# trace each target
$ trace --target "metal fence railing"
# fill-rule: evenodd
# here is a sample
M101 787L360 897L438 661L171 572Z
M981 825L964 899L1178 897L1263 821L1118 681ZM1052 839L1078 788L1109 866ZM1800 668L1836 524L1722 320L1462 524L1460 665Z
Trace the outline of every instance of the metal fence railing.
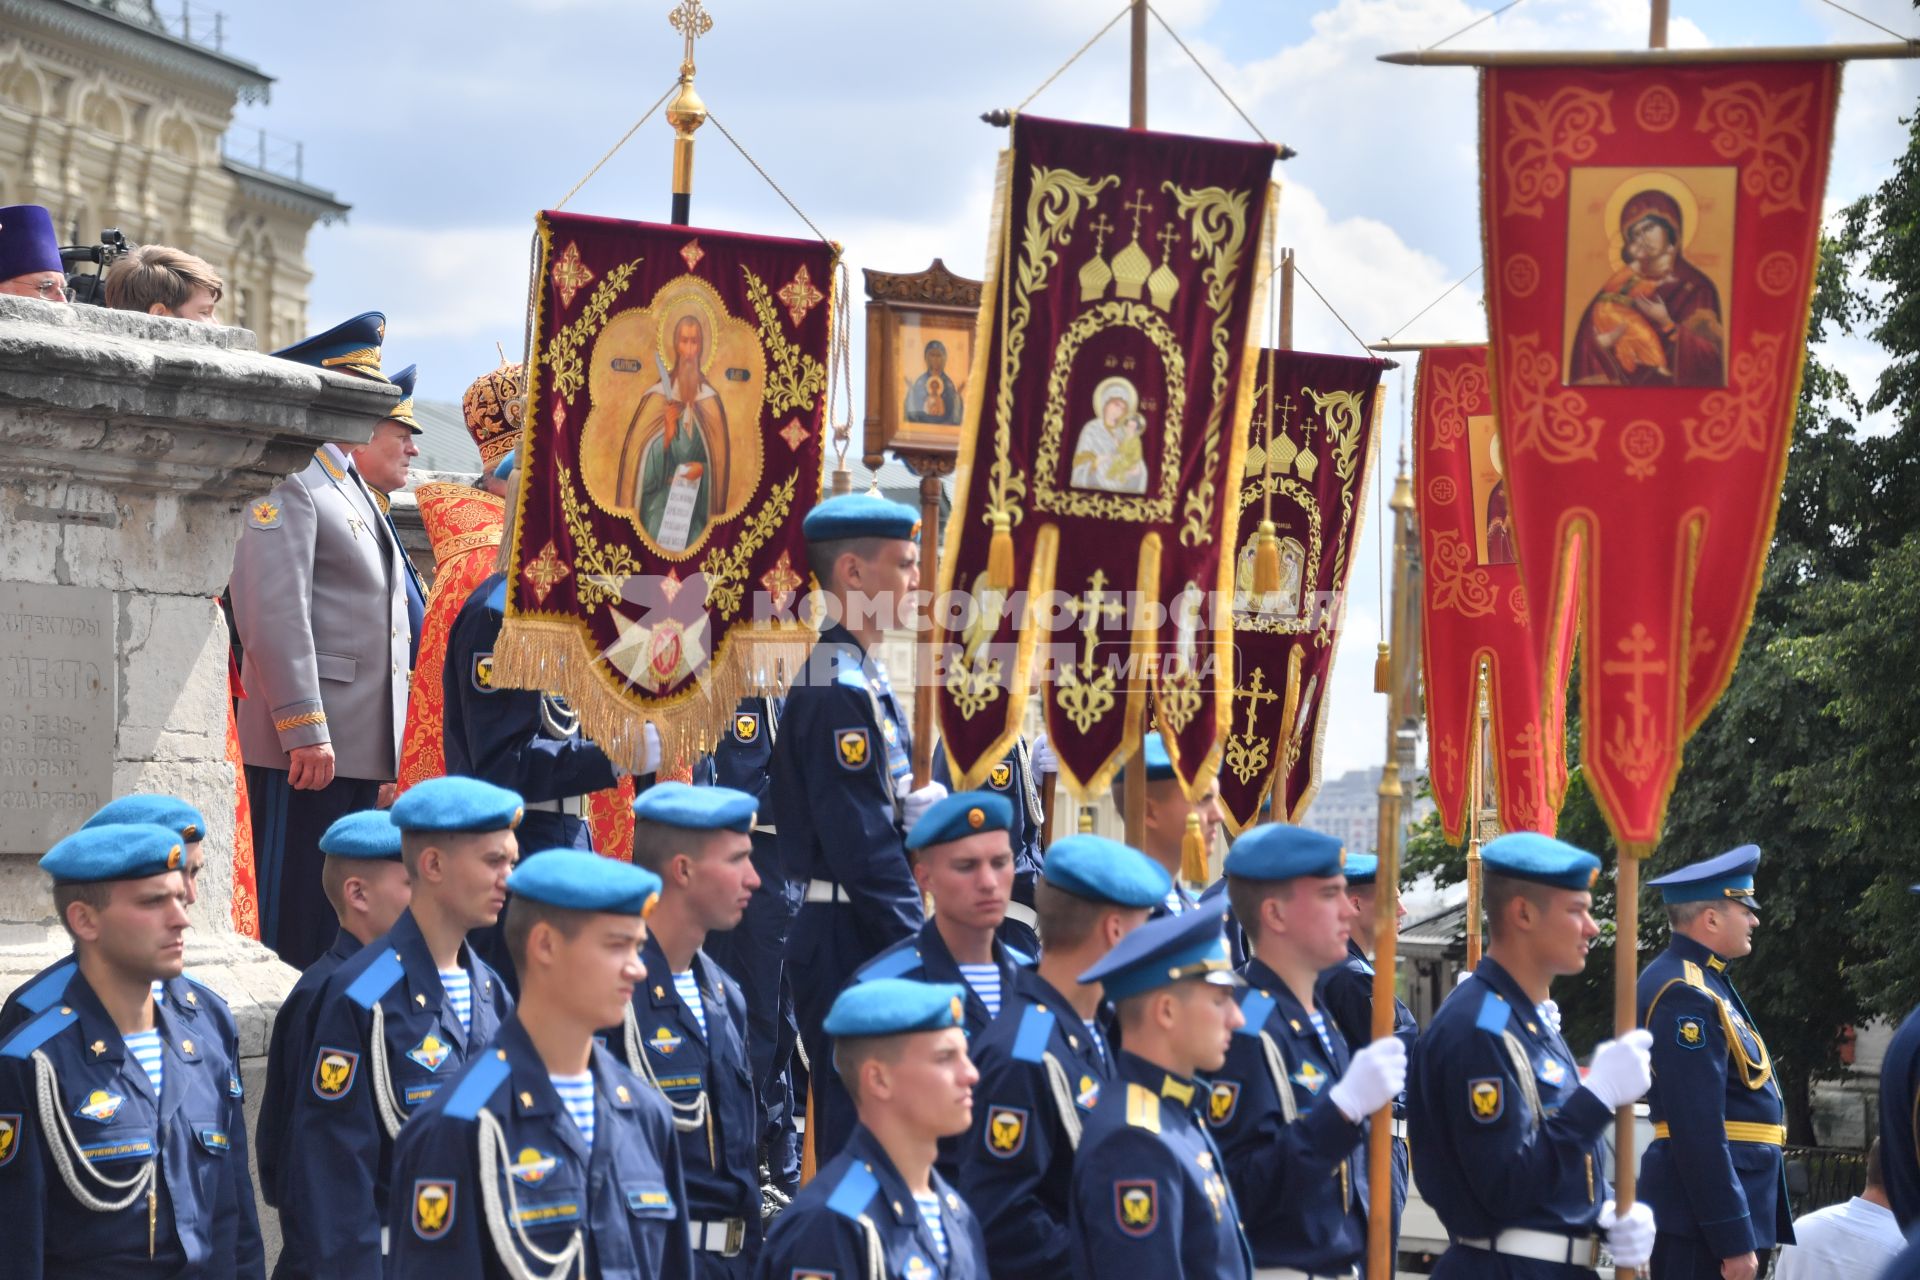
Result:
M1866 1183L1866 1157L1863 1151L1816 1147L1787 1146L1785 1156L1788 1187L1794 1213L1798 1216L1826 1206L1846 1201L1863 1190Z

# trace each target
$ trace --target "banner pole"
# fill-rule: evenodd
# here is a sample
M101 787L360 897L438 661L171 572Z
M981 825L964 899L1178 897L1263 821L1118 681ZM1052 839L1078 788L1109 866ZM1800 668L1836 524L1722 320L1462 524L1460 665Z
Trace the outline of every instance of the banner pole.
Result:
M1466 931L1467 969L1470 973L1478 967L1482 953L1482 864L1481 860L1483 795L1485 788L1485 756L1488 726L1486 666L1483 658L1476 666L1476 732L1471 756L1468 801L1469 838L1466 864L1467 876Z
M700 0L681 0L669 14L670 26L683 37L684 45L677 93L666 109L666 119L675 132L672 174L671 221L673 225L689 226L693 171L695 131L707 120L707 108L694 86L695 65L694 46L696 40L711 30L714 20L704 9Z
M1649 47L1656 49L1667 48L1668 41L1669 0L1652 0L1649 39Z
M916 791L931 782L934 728L934 653L931 590L924 590L914 611L917 630L915 645L915 683L913 717L912 784ZM922 581L939 582L939 532L942 464L936 459L915 457L907 460L909 467L920 474Z
M1653 843L1630 842L1621 844L1616 872L1616 964L1614 993L1615 1037L1624 1035L1638 1026L1637 1001L1638 880L1640 861L1652 853ZM1614 1200L1621 1214L1635 1201L1637 1164L1634 1103L1628 1102L1616 1110ZM1634 1267L1617 1267L1615 1273L1618 1280L1633 1280L1638 1273Z
M1149 6L1147 0L1131 0L1129 122L1131 128L1144 130L1147 126L1147 51Z
M1399 666L1407 659L1401 647L1382 645L1387 668L1384 765L1379 789L1371 1038L1376 1041L1393 1033L1395 1014L1401 827L1403 792L1396 749L1397 701L1392 692L1399 687ZM1395 1273L1392 1224L1392 1100L1387 1101L1372 1115L1368 1136L1368 1280L1391 1280ZM1405 606L1397 573L1389 615L1381 621L1386 634L1395 634L1391 622Z

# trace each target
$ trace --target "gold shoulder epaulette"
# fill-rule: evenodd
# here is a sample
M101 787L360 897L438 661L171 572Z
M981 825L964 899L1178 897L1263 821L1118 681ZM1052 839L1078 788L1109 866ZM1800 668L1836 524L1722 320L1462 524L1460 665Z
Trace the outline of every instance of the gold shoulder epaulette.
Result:
M1683 978L1688 985L1704 991L1710 990L1706 982L1702 968L1696 963L1692 961L1683 961Z
M1127 1097L1127 1120L1129 1125L1157 1133L1161 1132L1159 1097L1152 1091L1138 1084L1129 1083Z

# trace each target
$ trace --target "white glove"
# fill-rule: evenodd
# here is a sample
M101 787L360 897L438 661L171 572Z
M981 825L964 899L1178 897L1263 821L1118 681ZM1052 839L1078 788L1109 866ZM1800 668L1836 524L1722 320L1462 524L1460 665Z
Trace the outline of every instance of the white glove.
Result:
M1037 775L1055 774L1059 772L1057 760L1051 748L1047 735L1043 732L1032 740L1029 750L1030 761L1032 772Z
M1652 1042L1651 1034L1643 1029L1636 1029L1617 1039L1604 1042L1597 1047L1583 1085L1611 1110L1638 1100L1648 1091L1651 1081L1650 1047Z
M1645 1266L1649 1263L1655 1242L1656 1226L1654 1214L1650 1206L1641 1202L1634 1202L1624 1215L1616 1217L1615 1202L1610 1199L1604 1202L1597 1222L1616 1266L1635 1269Z
M1538 1005L1539 1012L1547 1024L1554 1033L1559 1034L1562 1029L1562 1015L1557 1002L1550 998Z
M1357 1123L1398 1096L1404 1090L1407 1072L1407 1053L1404 1045L1397 1037L1388 1036L1368 1044L1354 1055L1345 1073L1329 1092L1329 1098L1350 1122Z
M903 800L904 817L906 830L910 833L913 828L933 805L948 795L947 787L936 781L931 781L924 786L908 793Z
M658 732L653 723L648 722L643 725L643 754L638 774L644 775L657 773L661 762L662 752L662 743Z

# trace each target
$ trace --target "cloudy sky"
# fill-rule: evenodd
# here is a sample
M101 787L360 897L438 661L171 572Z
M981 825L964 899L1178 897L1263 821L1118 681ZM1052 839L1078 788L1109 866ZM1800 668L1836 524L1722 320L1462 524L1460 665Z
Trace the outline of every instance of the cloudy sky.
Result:
M532 212L557 202L674 79L681 49L662 0L441 0L399 4L341 0L319 7L276 0L225 0L229 49L277 77L270 105L243 108L239 121L305 142L306 177L354 206L348 221L312 235L314 326L372 308L387 312L389 366L419 362L423 397L452 400L495 359L496 341L518 358ZM699 88L714 113L827 235L845 244L849 269L918 270L937 255L962 274L981 274L995 152L1005 135L978 122L979 111L1017 104L1121 7L1121 0L978 0L938 7L894 0L708 0L715 28L699 45ZM1384 66L1376 54L1431 45L1499 6L1448 0L1160 0L1157 7L1269 137L1301 152L1281 168L1280 241L1355 330L1370 340L1394 332L1479 261L1474 72ZM1901 147L1920 88L1920 67L1882 62L1848 67L1829 191L1830 209L1874 188ZM1370 689L1379 618L1373 520L1360 553L1334 687L1326 775L1378 762L1384 704ZM1863 42L1886 37L1817 0L1673 0L1674 46ZM1529 0L1450 43L1453 48L1633 48L1646 43L1647 0ZM710 124L700 135L693 209L696 224L801 236L807 229ZM574 211L665 220L672 132L656 115L572 202ZM1245 138L1249 128L1156 24L1150 50L1151 126ZM1122 22L1028 108L1040 114L1105 123L1126 122L1126 23ZM1405 338L1478 338L1485 334L1477 276L1404 333ZM1348 353L1356 344L1304 288L1296 309L1300 347ZM1904 33L1920 26L1907 0L1850 0L1848 5ZM1875 350L1857 342L1834 353L1858 377L1877 369ZM1403 391L1391 383L1387 470L1403 436Z

